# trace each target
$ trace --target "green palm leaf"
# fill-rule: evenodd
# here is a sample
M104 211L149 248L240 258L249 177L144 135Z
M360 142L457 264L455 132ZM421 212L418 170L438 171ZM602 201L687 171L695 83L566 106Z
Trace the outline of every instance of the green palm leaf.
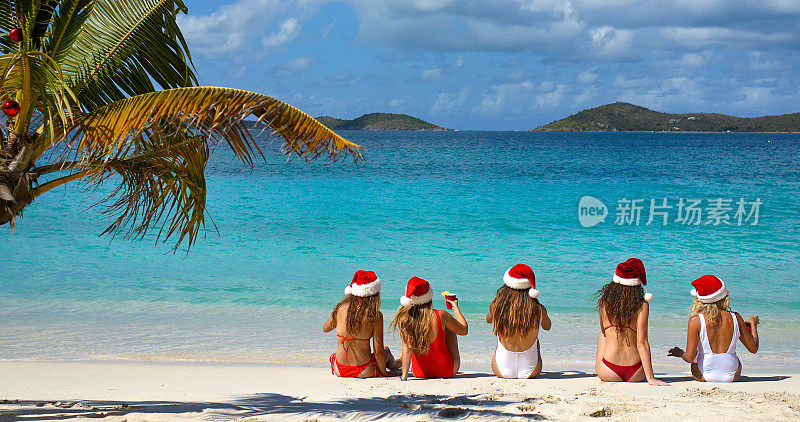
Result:
M118 101L77 118L69 144L61 147L71 149L75 155L67 168L72 173L34 188L34 198L64 183L83 177L91 184L100 184L116 174L121 177L120 186L106 199L110 204L108 211L119 216L105 233L123 233L135 238L144 236L153 227L160 226L158 238L165 241L174 235L178 236L176 249L184 239L191 246L204 222L206 192L204 171L210 145L225 141L246 164L252 164L254 155L262 153L242 119L252 114L271 131L268 137L283 137L283 153L308 159L324 155L333 160L349 156L357 161L362 159L359 146L343 138L300 110L268 96L229 88L207 87L189 87L144 94Z
M69 84L85 109L90 110L129 96L155 91L150 79L164 88L184 87L196 84L196 78L191 68L188 48L175 19L177 13L187 11L181 0L99 0L91 5L89 14L68 49L64 44L68 39L62 39L59 45L63 59L62 64Z

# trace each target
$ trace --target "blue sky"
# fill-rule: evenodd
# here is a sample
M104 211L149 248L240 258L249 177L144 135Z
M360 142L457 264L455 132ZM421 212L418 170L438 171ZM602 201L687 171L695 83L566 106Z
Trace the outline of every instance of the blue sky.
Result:
M369 112L407 113L444 126L459 129L526 130L586 108L620 100L667 112L716 112L745 116L800 112L800 0L359 0L337 1L313 0L187 0L189 14L178 18L189 44L201 84L251 89L291 103L314 116L325 115L350 119Z

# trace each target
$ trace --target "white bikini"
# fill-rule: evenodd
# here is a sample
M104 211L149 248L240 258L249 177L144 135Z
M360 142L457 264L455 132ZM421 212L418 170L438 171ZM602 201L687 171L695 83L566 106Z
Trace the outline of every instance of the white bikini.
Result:
M498 369L503 378L513 378L524 379L529 378L537 366L539 357L539 341L538 338L528 350L520 352L514 352L506 349L499 340L497 346L495 354L495 361Z
M701 322L700 340L696 362L705 380L709 382L732 382L740 366L740 362L736 354L736 343L740 335L737 318L735 313L731 312L730 315L733 320L733 334L730 345L725 353L714 353L709 343L705 317L702 313L698 314Z

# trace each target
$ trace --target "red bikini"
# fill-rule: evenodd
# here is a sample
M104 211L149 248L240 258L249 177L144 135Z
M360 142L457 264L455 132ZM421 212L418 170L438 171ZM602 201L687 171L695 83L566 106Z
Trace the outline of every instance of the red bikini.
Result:
M602 362L611 370L618 375L623 382L628 382L631 378L638 370L642 366L642 362L640 361L635 364L631 365L617 365L612 363L608 361L604 358L602 358ZM622 333L626 328L632 331L636 331L631 328L627 326L611 324L603 330L613 327L617 329L619 333ZM607 316L607 310L606 313Z
M446 339L446 332L441 322L441 318L438 311L436 311L438 329L436 338L431 345L428 353L424 355L419 355L416 353L412 353L412 371L414 376L418 378L449 378L453 377L454 362L447 346Z
M604 358L602 358L602 362L611 370L619 376L623 382L629 381L642 365L641 361L633 365L626 365L628 366L618 365L614 364L608 361Z
M337 335L337 337L342 339L342 343L345 353L345 364L339 363L336 359L336 352L330 356L331 370L333 375L337 374L334 370L334 363L341 377L350 377L357 378L370 364L375 365L375 377L381 377L380 373L378 369L376 360L374 354L371 355L369 360L365 363L360 365L349 365L348 358L349 347L356 341L369 341L369 338L365 339L353 338L345 337Z

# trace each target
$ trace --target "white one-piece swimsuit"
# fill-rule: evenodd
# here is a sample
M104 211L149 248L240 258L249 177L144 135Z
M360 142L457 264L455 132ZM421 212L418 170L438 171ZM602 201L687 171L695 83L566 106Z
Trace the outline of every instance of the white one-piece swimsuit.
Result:
M498 342L495 354L495 361L498 369L503 378L513 378L524 379L529 377L535 369L538 363L539 349L539 341L538 338L528 350L520 352L515 352L507 350L498 339Z
M698 367L702 374L704 379L709 382L732 382L739 368L740 362L736 354L736 344L740 334L736 314L732 312L729 313L733 320L733 334L730 345L725 353L714 353L711 348L708 338L705 316L702 313L698 314L701 322L700 341L698 348L698 354L696 360Z

